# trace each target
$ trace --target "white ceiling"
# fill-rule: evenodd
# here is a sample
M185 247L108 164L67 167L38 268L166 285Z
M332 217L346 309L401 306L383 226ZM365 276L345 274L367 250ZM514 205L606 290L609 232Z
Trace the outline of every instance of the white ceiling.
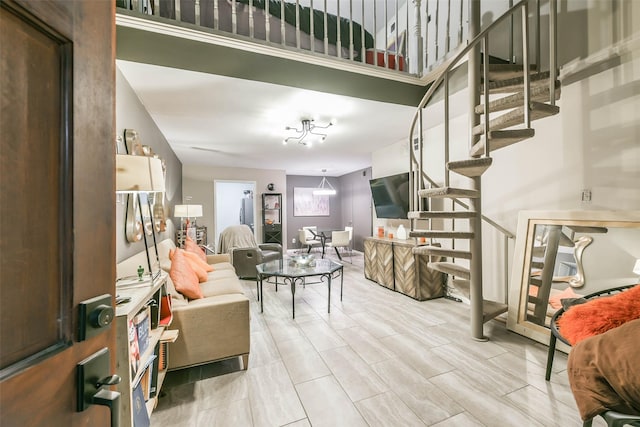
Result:
M322 175L323 168L329 176L339 176L371 166L371 152L406 138L415 108L405 106L317 92L272 84L118 60L117 65L184 166L199 165L285 170L287 175ZM300 128L301 118L315 118L317 124L322 125L335 118L338 123L327 130L328 136L323 144L316 143L310 148L295 143L281 144L285 136L295 136L294 132L284 130L288 126Z

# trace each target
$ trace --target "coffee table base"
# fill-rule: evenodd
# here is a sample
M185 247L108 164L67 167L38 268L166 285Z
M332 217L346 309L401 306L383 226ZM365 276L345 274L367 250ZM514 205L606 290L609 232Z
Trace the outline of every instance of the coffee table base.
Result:
M261 307L261 314L264 310L263 285L263 280L272 277L276 277L276 293L278 283L277 278L279 277L283 279L283 284L289 284L291 288L292 298L292 318L295 319L295 286L298 281L304 283L306 277L319 277L321 282L322 281L327 278L328 292L328 313L330 313L331 299L331 286L333 275L333 273L323 273L325 274L320 274L301 276L279 276L258 274L256 285L259 286L258 297ZM339 271L341 280L340 299L342 302L343 288L343 267L341 267L335 271Z

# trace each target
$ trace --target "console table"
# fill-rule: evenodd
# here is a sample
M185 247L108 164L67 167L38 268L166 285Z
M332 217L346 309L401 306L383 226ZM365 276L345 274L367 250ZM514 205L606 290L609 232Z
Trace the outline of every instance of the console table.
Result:
M426 256L413 254L413 248L418 246L415 239L394 239L375 237L367 237L364 242L364 274L366 278L388 288L420 301L444 296L444 287L446 275L429 268L430 257ZM440 261L440 257L433 256L430 261L435 262Z

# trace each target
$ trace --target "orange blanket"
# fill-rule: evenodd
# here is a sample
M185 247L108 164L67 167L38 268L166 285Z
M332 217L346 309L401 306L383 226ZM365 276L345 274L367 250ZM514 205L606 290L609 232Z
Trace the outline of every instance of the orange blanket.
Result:
M640 415L640 318L626 323L605 333L588 338L581 341L573 347L569 355L567 369L570 385L581 416L584 421L588 420L607 410L613 410L627 414Z

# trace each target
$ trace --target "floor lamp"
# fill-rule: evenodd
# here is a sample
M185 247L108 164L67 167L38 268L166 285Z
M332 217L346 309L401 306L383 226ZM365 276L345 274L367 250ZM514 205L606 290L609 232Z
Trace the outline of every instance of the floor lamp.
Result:
M153 279L152 267L149 255L146 234L144 230L144 218L141 207L140 198L140 193L145 193L164 192L165 186L162 164L160 159L146 156L124 155L116 154L116 193L121 194L127 194L136 197L139 205L140 219L142 225L144 242L148 265L149 275ZM152 223L154 246L156 253L158 259L157 243L155 237L155 230Z

